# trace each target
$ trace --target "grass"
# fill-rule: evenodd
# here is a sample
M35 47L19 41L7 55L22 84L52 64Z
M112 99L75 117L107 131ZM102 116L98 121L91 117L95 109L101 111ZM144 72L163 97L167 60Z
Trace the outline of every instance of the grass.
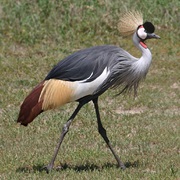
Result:
M118 0L110 1L97 0L89 1L76 0L56 1L41 0L35 1L19 1L1 0L0 11L0 124L0 179L127 179L180 179L179 171L180 163L179 155L180 109L179 56L179 36L179 10L180 4L178 0L136 1L129 0L123 3ZM103 44L112 44L120 46L136 56L140 56L139 52L134 48L130 37L124 38L120 37L116 27L120 14L127 9L133 8L143 11L145 19L152 21L156 27L156 33L161 36L161 40L152 40L147 42L153 54L153 62L145 82L141 83L136 100L131 96L114 96L119 90L109 90L100 97L100 110L104 126L107 130L110 139L117 152L128 167L125 171L118 169L114 158L98 133L95 114L91 103L86 105L80 112L73 123L63 143L55 163L55 167L62 166L60 171L53 170L49 175L40 169L49 162L57 142L62 127L76 106L76 103L72 103L53 111L42 114L31 124L27 128L18 126L15 121L19 111L19 107L22 101L32 88L45 77L47 73L57 62L78 49Z

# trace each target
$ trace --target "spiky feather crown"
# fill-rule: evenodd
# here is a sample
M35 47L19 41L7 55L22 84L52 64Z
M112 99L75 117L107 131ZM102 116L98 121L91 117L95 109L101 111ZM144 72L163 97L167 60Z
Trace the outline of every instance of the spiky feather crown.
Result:
M143 24L143 18L142 13L138 11L132 10L133 11L129 11L124 14L120 19L119 23L118 24L118 29L121 34L126 36L127 35L133 34L136 30L137 30L138 26Z

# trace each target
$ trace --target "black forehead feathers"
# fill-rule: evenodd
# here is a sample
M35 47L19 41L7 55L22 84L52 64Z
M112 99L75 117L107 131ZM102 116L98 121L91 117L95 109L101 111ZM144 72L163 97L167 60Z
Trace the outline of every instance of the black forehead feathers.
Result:
M143 25L144 29L145 27L146 32L151 33L152 33L156 30L155 29L154 25L150 22L146 21Z

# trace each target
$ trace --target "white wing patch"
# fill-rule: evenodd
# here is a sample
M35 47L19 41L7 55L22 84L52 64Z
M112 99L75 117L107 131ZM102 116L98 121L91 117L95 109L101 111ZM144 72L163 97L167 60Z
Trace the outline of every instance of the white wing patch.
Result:
M80 82L85 82L89 79L90 79L93 74L93 71L90 76L87 78L81 81L77 81Z
M86 83L85 81L89 79L93 74L93 72L87 79L80 81L75 81L73 86L74 91L73 95L72 100L73 101L77 100L88 95L92 95L94 91L98 90L97 89L104 81L108 76L110 72L106 69L108 68L106 67L100 76L93 81L89 82Z

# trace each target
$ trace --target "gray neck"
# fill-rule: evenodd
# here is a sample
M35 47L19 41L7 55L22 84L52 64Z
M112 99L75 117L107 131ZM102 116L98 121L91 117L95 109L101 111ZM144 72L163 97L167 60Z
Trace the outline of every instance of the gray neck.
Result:
M136 63L137 67L139 71L148 71L149 67L151 63L152 57L150 50L148 48L144 48L140 43L140 38L137 36L136 31L133 36L133 41L136 47L142 52L142 56L140 57Z
M152 57L150 50L147 48L142 47L142 45L140 43L140 38L137 36L136 31L133 35L133 40L134 44L142 53L142 57L140 59L142 58L148 61L151 61Z

